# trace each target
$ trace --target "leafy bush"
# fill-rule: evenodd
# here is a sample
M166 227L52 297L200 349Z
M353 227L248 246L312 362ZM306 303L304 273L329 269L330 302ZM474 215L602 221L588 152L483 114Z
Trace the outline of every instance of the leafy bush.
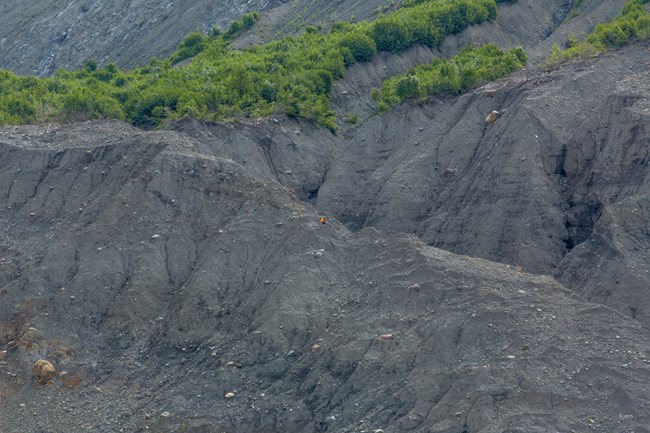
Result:
M227 31L222 35L226 39L232 39L234 38L243 32L251 28L259 18L259 14L256 12L251 12L244 15L241 20L236 20L231 22Z
M401 52L412 44L412 34L408 26L397 18L380 20L375 25L373 31L373 37L377 47L381 51Z
M201 52L206 46L209 40L209 38L202 33L198 32L193 32L186 36L180 44L176 51L172 55L170 58L170 63L175 64L184 60L195 56Z
M418 77L413 75L407 75L399 78L396 83L395 88L395 92L397 96L401 99L405 99L409 97L413 96L419 93L420 89L420 81Z
M17 123L32 123L37 119L35 118L36 112L36 108L34 103L31 99L19 94L14 94L2 99L2 111L6 112L7 119L12 119Z
M349 34L342 38L339 44L341 47L345 47L349 49L355 61L371 61L375 56L377 52L377 44L369 37L363 33L358 32Z

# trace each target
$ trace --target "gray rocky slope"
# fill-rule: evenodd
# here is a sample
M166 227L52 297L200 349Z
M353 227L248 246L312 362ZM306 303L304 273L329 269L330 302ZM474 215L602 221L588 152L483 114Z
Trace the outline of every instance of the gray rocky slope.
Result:
M641 44L548 74L514 76L498 84L496 94L481 88L457 100L415 109L404 107L381 118L397 138L383 137L374 117L346 137L336 137L313 125L282 119L212 126L186 120L163 131L144 132L116 122L12 128L2 131L2 290L2 394L3 431L241 431L290 432L375 430L429 432L648 431L648 334L643 279L648 236L643 193L646 166L634 159L644 146L645 99L634 92L646 87L647 45ZM542 110L548 100L566 111L571 89L592 88L580 108L594 107L582 123L602 125L597 147L567 128L552 135L543 125L557 125L566 114ZM42 389L30 378L30 363L45 356L68 378ZM485 261L432 248L417 237L396 233L413 230L427 243L524 267ZM492 127L482 124L485 111L500 107L505 113ZM549 277L524 272L556 273L564 286ZM598 299L598 287L612 291L608 299ZM429 199L431 216L419 210ZM636 305L635 320L625 305ZM435 133L447 127L446 140ZM588 302L589 298L621 310ZM589 203L601 200L595 212Z
M315 125L281 117L214 125L187 120L157 131L143 131L115 121L4 128L0 137L0 432L374 432L647 432L650 424L648 301L648 137L650 46L640 43L550 72L527 70L459 97L417 106L406 105L377 117L368 95L382 77L440 53L416 47L400 56L382 55L374 64L356 65L335 88L334 101L340 115L357 113L362 123L335 136ZM463 43L491 38L505 45L514 22L530 23L516 31L534 56L570 27L589 26L588 21L558 23L561 2L522 2L502 6L500 19L448 40L440 51L452 52ZM31 366L38 358L48 358L63 375L53 385L38 387L31 377ZM610 3L601 1L584 13L609 14ZM485 125L485 115L495 109L503 113L495 124ZM541 22L538 29L525 9L532 9ZM540 28L556 30L546 39Z

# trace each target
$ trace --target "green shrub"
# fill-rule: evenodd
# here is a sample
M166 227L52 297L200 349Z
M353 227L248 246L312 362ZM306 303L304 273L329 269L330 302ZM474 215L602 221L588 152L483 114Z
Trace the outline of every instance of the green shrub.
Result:
M415 95L419 93L420 89L420 81L418 77L414 75L408 75L398 78L395 88L395 93L399 98L404 99Z
M243 32L251 28L259 18L259 14L256 12L251 12L244 15L241 20L235 20L231 22L228 29L222 36L226 39L233 39Z
M342 38L339 44L342 47L348 48L355 61L371 61L377 53L377 46L373 40L365 34L357 32L349 34Z
M4 98L3 104L4 106L2 111L5 111L8 115L8 119L14 119L18 123L34 123L36 120L36 107L34 101L19 94L15 94Z
M373 31L373 36L377 49L381 51L400 52L404 50L410 46L412 42L412 34L406 24L394 18L389 18L385 19L381 19L375 23Z
M83 69L86 69L88 72L92 72L96 70L98 66L97 62L93 59L90 59L86 61L83 66Z
M172 64L176 64L184 60L195 56L203 50L207 44L209 40L205 35L199 32L193 32L186 36L180 44L176 51L175 51L169 59Z

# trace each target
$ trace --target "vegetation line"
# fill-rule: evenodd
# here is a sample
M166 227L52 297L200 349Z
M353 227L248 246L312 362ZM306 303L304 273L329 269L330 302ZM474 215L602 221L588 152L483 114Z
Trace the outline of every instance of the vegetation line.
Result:
M457 55L451 58L437 58L431 63L414 67L405 74L392 77L384 82L381 89L375 89L373 96L379 112L383 112L409 98L415 97L422 101L433 95L449 95L462 93L480 84L497 79L524 67L527 63L527 56L522 48L515 48L507 52L490 43L479 48L469 47Z
M448 35L460 32L468 26L497 18L497 0L405 0L401 9L389 15L380 15L375 21L354 23L338 22L327 33L310 25L303 34L240 51L229 48L229 41L253 26L258 17L256 13L246 14L242 20L233 22L225 32L213 27L209 35L194 33L185 38L171 57L164 60L152 59L146 66L129 71L122 70L112 63L100 69L93 60L77 71L58 70L52 77L42 79L15 75L7 71L0 71L0 124L21 124L56 120L61 121L107 117L125 120L137 126L156 127L163 119L176 119L188 116L208 120L219 120L243 116L265 116L278 113L315 120L334 131L336 127L328 96L334 80L344 76L346 68L356 62L373 60L378 51L400 52L416 44L434 47ZM187 64L178 64L191 57Z

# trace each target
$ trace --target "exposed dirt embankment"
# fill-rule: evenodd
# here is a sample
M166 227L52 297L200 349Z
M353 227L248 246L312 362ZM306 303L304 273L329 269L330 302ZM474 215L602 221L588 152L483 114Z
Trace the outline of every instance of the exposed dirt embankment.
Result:
M389 235L370 227L353 234L331 214L323 225L318 211L284 186L293 175L307 183L317 172L332 180L334 166L347 160L356 143L337 141L323 129L278 118L278 123L227 126L181 123L175 131L144 132L116 122L6 129L0 133L0 172L3 284L0 290L0 345L2 370L0 411L4 432L150 431L171 432L237 431L292 432L377 430L426 432L569 431L648 431L647 369L650 344L646 327L616 311L585 302L549 277L527 274L510 266L457 255L427 246L413 235ZM49 359L60 375L49 385L36 385L30 368L37 359ZM316 163L320 154L331 155Z

